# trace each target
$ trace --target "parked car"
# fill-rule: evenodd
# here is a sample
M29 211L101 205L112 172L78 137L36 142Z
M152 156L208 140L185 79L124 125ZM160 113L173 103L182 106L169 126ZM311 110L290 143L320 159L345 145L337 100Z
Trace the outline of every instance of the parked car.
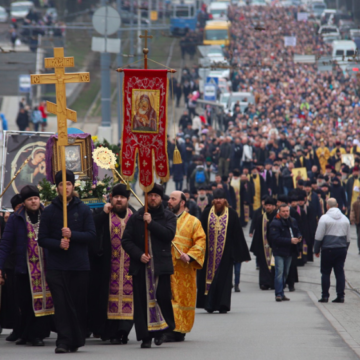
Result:
M0 6L0 23L2 23L7 22L8 18L8 14L5 9L6 8L4 8Z
M356 54L356 43L353 41L345 40L341 40L339 41L334 41L332 44L332 59L335 60L344 71L349 63L349 61L348 60Z
M20 2L15 2L11 3L10 12L11 18L18 20L23 19L25 19L31 10L35 8L34 3L31 1L18 1Z
M339 35L340 37L340 32L337 26L324 25L319 28L318 34L323 36L332 35Z

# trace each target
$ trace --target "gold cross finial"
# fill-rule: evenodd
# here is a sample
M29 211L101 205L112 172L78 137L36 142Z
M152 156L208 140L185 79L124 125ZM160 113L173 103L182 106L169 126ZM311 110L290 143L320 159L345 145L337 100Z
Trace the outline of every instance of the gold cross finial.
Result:
M152 35L148 35L148 30L145 30L145 35L142 35L138 36L142 39L145 39L145 47L147 50L147 39L152 39L153 37Z

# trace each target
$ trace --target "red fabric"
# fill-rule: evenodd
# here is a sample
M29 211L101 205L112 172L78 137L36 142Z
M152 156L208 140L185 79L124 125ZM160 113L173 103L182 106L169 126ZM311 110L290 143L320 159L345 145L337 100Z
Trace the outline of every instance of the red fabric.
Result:
M47 115L45 111L45 107L41 105L38 107L39 112L40 111L42 115L43 120L45 118L47 118Z
M124 74L123 117L122 145L120 157L121 167L121 173L125 179L130 180L133 178L135 170L136 153L138 157L139 180L141 188L146 192L152 189L154 182L154 177L153 170L155 165L155 170L158 176L164 181L169 180L169 168L167 150L167 107L168 83L167 70L133 70L125 69ZM146 110L140 109L137 106L142 99L146 103L151 105ZM147 126L150 132L143 131L140 126ZM146 90L158 90L157 92L151 91L146 92ZM155 159L155 164L153 164L153 159Z

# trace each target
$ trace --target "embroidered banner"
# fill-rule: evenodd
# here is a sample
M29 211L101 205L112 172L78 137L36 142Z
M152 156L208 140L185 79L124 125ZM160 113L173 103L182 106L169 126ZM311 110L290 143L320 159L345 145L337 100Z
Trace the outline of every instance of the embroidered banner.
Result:
M168 85L167 70L134 70L124 69L123 98L123 125L120 160L121 164L121 174L126 180L131 181L135 172L136 159L138 155L139 181L142 191L148 191L152 189L154 182L154 176L153 172L154 168L158 177L165 182L170 178L167 149L167 115Z
M114 212L109 216L112 252L111 257L111 271L108 304L108 319L117 320L133 320L133 289L132 276L129 275L130 259L129 255L122 249L122 236L125 230L126 225L133 213L129 208L125 217L126 218L120 219Z
M27 223L28 242L27 251L27 260L30 280L30 284L33 300L33 308L35 316L37 317L54 314L54 309L52 297L47 283L45 279L45 269L43 249L38 245L33 227L30 223Z
M272 251L269 245L267 237L267 229L268 219L266 214L267 213L263 214L263 227L262 231L263 235L263 243L265 255L265 259L269 270L271 270L271 267Z
M227 230L228 222L228 209L226 206L224 213L218 217L216 214L213 206L210 211L208 221L208 260L206 276L205 295L207 295L209 291L216 272L220 264L223 253L225 246Z

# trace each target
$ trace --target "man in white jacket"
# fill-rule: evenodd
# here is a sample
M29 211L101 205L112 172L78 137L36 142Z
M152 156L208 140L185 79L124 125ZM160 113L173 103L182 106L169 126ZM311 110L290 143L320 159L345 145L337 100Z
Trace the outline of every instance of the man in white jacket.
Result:
M320 256L320 248L321 250L322 298L318 301L327 303L329 298L330 278L332 269L334 269L336 280L336 286L337 298L331 302L336 303L344 303L345 289L345 282L344 265L346 258L347 252L350 242L350 223L347 217L338 209L337 199L331 198L327 200L327 210L326 214L322 215L319 221L315 236L314 254L318 257Z

